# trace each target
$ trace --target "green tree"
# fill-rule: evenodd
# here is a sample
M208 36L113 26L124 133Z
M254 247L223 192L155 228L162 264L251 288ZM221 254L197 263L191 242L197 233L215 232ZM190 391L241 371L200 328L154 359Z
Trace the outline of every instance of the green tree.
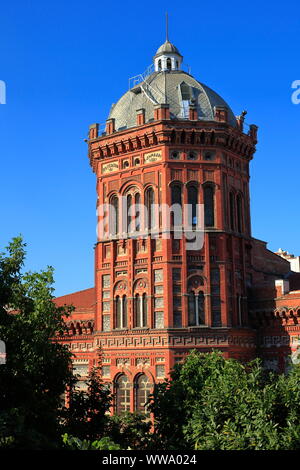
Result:
M60 420L61 397L70 379L71 355L66 347L52 340L56 333L64 329L64 319L70 312L72 308L57 307L53 301L53 269L49 266L46 271L22 273L26 254L25 245L20 236L10 242L5 252L0 254L0 339L6 343L6 363L0 366L0 446L39 449L58 446L60 435Z
M94 441L100 439L107 434L109 426L109 412L113 398L109 384L105 384L101 378L101 364L90 371L87 381L87 391L76 389L76 378L74 376L69 389L69 401L68 406L64 412L64 430L68 435L73 436L82 440Z
M109 434L114 442L120 445L122 449L129 449L144 450L151 447L152 435L150 431L153 423L144 415L146 414L138 413L125 412L119 415L114 415L109 418Z
M243 364L233 359L224 359L220 352L200 354L194 351L189 355L184 363L176 366L172 374L172 380L156 386L151 401L150 407L155 416L155 427L154 440L160 448L171 449L229 450L244 450L248 449L261 450L300 449L300 366L293 367L287 376L264 372L259 359L247 364Z

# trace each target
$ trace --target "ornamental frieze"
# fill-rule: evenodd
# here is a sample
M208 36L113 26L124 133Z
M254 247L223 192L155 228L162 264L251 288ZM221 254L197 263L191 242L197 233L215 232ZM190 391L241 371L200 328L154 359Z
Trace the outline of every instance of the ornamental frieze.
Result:
M209 335L182 335L170 336L159 334L154 335L127 336L114 336L98 337L96 340L96 347L113 348L135 348L139 347L143 348L158 347L172 347L183 346L191 348L199 346L241 346L251 348L255 348L256 344L256 339L253 337L234 335L221 334Z

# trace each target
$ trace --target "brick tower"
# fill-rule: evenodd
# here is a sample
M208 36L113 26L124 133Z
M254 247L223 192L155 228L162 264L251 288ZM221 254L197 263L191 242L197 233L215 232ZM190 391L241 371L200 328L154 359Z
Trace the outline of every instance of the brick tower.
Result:
M91 165L97 177L97 202L100 227L95 252L95 314L93 336L94 347L101 347L103 352L103 377L114 383L117 394L116 407L118 412L124 410L142 410L145 399L154 382L164 378L172 366L194 348L204 352L217 348L227 357L249 359L255 356L255 330L249 326L247 292L253 280L252 253L254 244L251 234L249 200L249 163L255 151L257 127L252 125L244 131L244 112L237 118L219 95L182 70L182 57L177 48L167 40L157 51L152 65L145 74L133 78L130 88L111 109L104 132L100 132L98 124L91 125L89 130L88 153ZM161 208L173 206L182 208L182 214L175 217L171 210L169 226ZM203 243L190 243L203 221L204 225Z

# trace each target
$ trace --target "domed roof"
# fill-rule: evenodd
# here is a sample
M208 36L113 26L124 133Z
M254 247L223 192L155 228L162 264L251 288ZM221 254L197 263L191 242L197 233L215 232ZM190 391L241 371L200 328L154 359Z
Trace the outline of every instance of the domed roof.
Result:
M115 127L116 131L136 126L136 111L144 107L145 113L145 122L153 121L154 115L154 107L158 104L169 104L170 112L170 118L176 120L188 118L188 103L191 102L196 106L199 120L208 121L214 121L214 106L222 106L228 108L228 123L234 127L238 124L232 111L226 102L215 92L205 85L199 82L189 74L181 70L173 70L166 72L154 72L142 82L125 93L111 109L109 116L110 119L115 119Z
M181 55L177 48L168 40L166 40L165 43L160 46L157 51L155 57L167 53L174 53L179 55L180 57Z

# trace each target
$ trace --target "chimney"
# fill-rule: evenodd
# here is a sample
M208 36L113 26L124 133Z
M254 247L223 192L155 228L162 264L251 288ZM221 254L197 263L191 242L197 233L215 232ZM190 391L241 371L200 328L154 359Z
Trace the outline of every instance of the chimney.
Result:
M143 108L136 110L136 124L139 126L145 124L145 109Z
M115 119L113 118L106 120L106 134L111 134L115 132Z
M154 108L154 120L169 120L170 118L169 104L156 104Z
M251 123L250 128L249 134L252 139L256 144L257 141L257 136L258 126L257 126L253 124L252 125Z
M215 106L214 108L215 120L219 122L227 122L228 120L228 108L224 106Z
M288 280L280 279L279 280L275 280L275 284L276 292L277 297L280 297L290 292L289 282Z
M196 121L198 119L198 115L196 107L194 104L190 104L189 107L189 120Z
M97 123L90 125L89 128L89 140L94 139L98 137L99 124Z

